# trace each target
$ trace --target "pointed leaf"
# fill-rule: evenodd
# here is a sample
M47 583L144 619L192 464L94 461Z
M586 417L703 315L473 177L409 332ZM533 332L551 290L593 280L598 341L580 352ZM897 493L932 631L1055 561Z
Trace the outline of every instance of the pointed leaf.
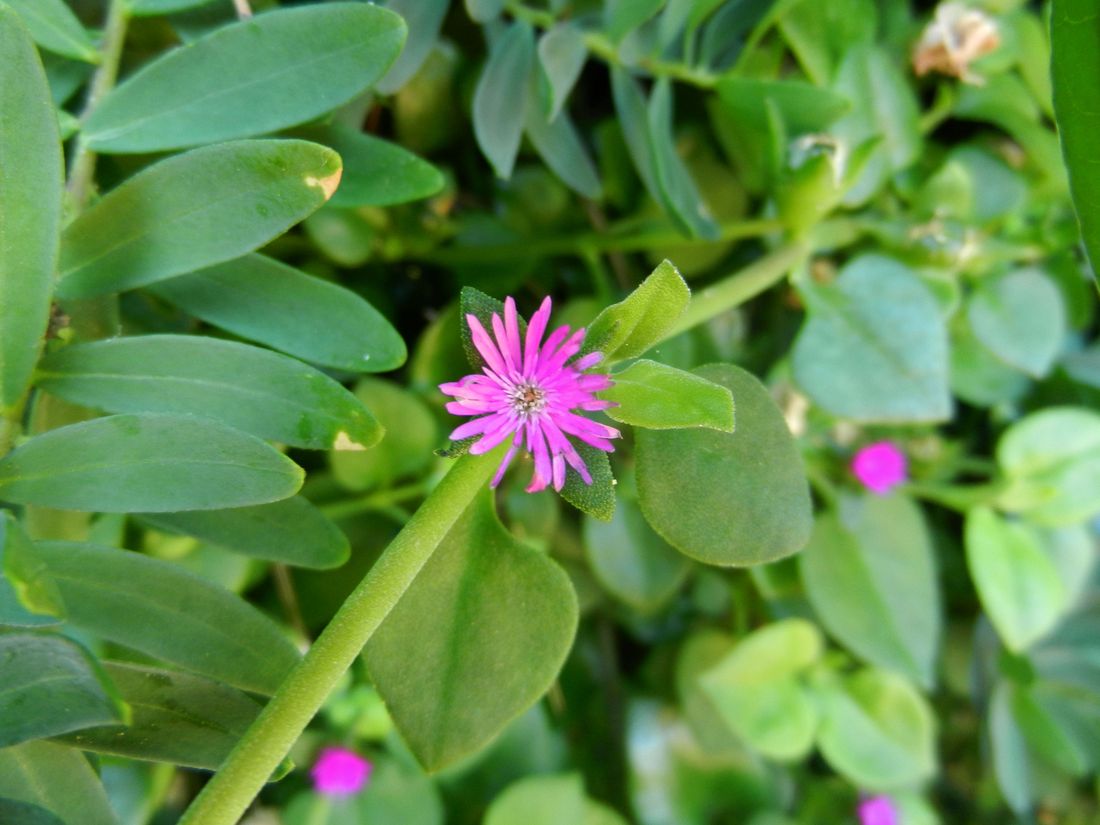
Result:
M9 822L21 825L66 825L63 821L45 808L29 803L0 798L0 822Z
M688 372L642 358L626 369L613 375L614 386L599 393L601 399L615 402L618 406L609 409L605 412L613 420L639 427L654 429L701 427L727 432L734 432L734 401L729 389Z
M668 78L657 81L648 104L648 123L651 151L664 204L687 233L693 236L712 239L717 237L717 228L703 198L686 165L677 152L674 132L673 87Z
M606 365L642 355L663 338L687 307L691 294L686 282L672 263L665 259L625 300L604 309L589 326L582 352L600 351L605 355L602 364Z
M478 82L473 103L473 125L478 144L499 178L510 178L520 144L528 101L528 79L533 68L535 48L533 31L526 22L515 22L491 47L489 59Z
M88 33L63 0L5 0L23 19L34 40L45 49L60 55L92 63L99 63L99 54ZM6 59L3 64L10 69Z
M83 754L76 750L55 743L35 741L0 750L0 797L33 805L50 812L65 825L120 825L97 774Z
M528 106L525 123L526 133L539 154L554 173L565 183L584 197L597 200L601 195L601 184L595 165L567 113L561 113L554 119L548 121L545 113L539 106Z
M418 71L430 55L438 39L440 30L449 6L449 0L388 0L385 7L401 16L408 26L408 37L399 55L383 78L375 84L377 91L384 95L390 95L402 88Z
M0 256L0 382L0 414L10 411L21 399L30 379L47 327L52 283L57 260L61 214L62 162L58 123L42 63L18 14L0 4L0 63L6 76L0 87L0 188L0 235L3 239L3 252ZM38 0L31 0L25 5L37 7Z
M264 134L312 120L366 90L381 77L400 52L407 30L397 14L371 4L339 2L276 10L219 29L146 65L102 99L84 126L84 137L90 148L101 153L143 153L183 148Z
M67 226L62 238L60 295L69 298L81 298L129 289L238 257L270 241L320 207L338 186L341 167L339 157L329 149L303 141L271 140L220 144L175 156L146 168L101 199Z
M555 120L561 111L580 75L588 56L583 33L578 27L565 21L556 25L545 33L538 41L538 56L550 89L550 104L546 114L549 121Z
M35 548L57 582L69 610L69 621L76 627L108 640L246 690L271 695L297 660L297 651L278 626L259 610L228 591L172 563L133 552L74 542L39 542Z
M56 429L32 438L0 460L0 500L63 509L104 512L164 512L215 509L272 502L291 496L301 485L304 473L293 462L258 439L208 419L156 414L110 416Z
M249 345L200 336L148 335L79 344L63 348L46 357L39 366L37 385L75 404L116 413L174 413L210 417L267 440L310 449L370 448L382 439L383 429L368 410L351 392L324 374L293 359Z

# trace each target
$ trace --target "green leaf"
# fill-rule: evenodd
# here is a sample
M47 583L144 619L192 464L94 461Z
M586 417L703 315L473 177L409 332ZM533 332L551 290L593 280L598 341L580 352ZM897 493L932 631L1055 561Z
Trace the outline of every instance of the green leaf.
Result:
M423 766L433 772L484 746L549 688L572 644L578 618L576 597L567 575L546 556L516 541L501 525L491 507L491 493L486 489L467 509L367 645L365 653L371 675L404 739Z
M831 286L801 285L810 313L795 343L792 356L794 379L819 406L836 415L859 421L939 421L951 416L951 400L948 388L948 351L946 327L935 298L911 270L893 259L867 253L850 262Z
M641 356L653 346L661 341L687 307L691 294L686 282L672 263L665 259L626 299L603 310L589 326L582 352L601 351L604 355L603 365Z
M1020 269L995 278L987 278L982 281L968 304L968 319L976 338L1000 360L1037 378L1043 377L1050 371L1061 349L1067 330L1065 306L1059 289L1044 273L1036 269Z
M6 4L21 16L34 41L45 49L60 55L91 63L98 63L100 59L99 53L84 27L63 0L5 0ZM3 63L8 71L12 69L6 58Z
M281 262L259 255L247 256L156 284L150 291L196 317L235 334L320 365L353 372L385 372L403 365L407 355L404 341L385 317L359 295L339 286L308 275Z
M582 778L578 773L527 777L511 784L493 800L486 813L483 825L561 825L568 822L577 825L588 825L585 819L586 800Z
M885 671L866 669L838 684L826 687L821 696L823 716L818 733L818 745L823 756L833 768L858 786L877 791L887 791L915 785L931 777L936 769L934 716L924 697L903 678Z
M613 65L611 69L611 85L616 117L633 164L646 189L655 202L665 208L665 199L660 186L658 170L650 132L647 102L636 81L623 69Z
M613 375L614 386L599 393L600 399L615 402L618 406L606 410L606 414L615 421L643 428L662 429L701 427L732 433L734 429L734 399L727 388L685 371L649 360L643 359L633 363L626 369Z
M59 591L42 562L35 557L30 539L12 513L0 510L0 626L33 627L58 624L66 614Z
M384 95L390 95L402 88L415 75L427 60L438 40L440 30L449 6L449 0L388 0L385 7L403 17L408 29L408 36L403 49L382 79L375 84L376 91Z
M1054 106L1062 150L1084 242L1094 269L1100 266L1100 172L1095 163L1095 136L1100 130L1100 90L1094 80L1100 76L1100 29L1097 25L1094 4L1089 0L1057 0L1053 3L1050 19L1052 47L1051 75L1053 80Z
M936 578L934 553L920 508L901 494L887 497L868 496L842 500L840 510L819 515L809 544L800 558L800 570L809 600L828 631L847 647L870 663L895 670L928 688L934 683L941 628L940 596Z
M1025 513L1030 520L1049 526L1065 526L1085 521L1100 510L1100 414L1085 408L1060 407L1045 409L1027 416L1006 430L997 446L997 461L1010 483L997 504L1008 511Z
M338 124L297 130L296 135L304 139L330 147L340 155L343 165L343 171L339 186L331 198L331 205L340 207L389 206L427 198L438 193L445 183L442 173L434 166L396 144Z
M371 762L373 766L367 786L358 793L333 804L333 800L309 790L299 793L289 804L280 809L280 822L284 825L358 825L362 823L391 823L403 825L444 825L444 809L436 783L414 765L409 764L404 754L397 759L371 753Z
M160 530L192 536L248 556L313 569L328 569L341 566L347 561L350 552L348 539L338 527L304 497L296 496L273 503L233 509L151 514L139 514L140 520Z
M18 825L66 825L63 821L46 809L33 804L6 799L0 799L0 822L18 823Z
M615 597L641 612L652 612L669 600L682 585L690 570L690 562L672 548L649 527L635 501L625 498L619 502L609 523L586 517L583 522L583 535L587 558L593 573L602 586Z
M133 16L151 16L173 14L210 3L214 0L129 0Z
M398 55L406 35L405 24L397 14L371 4L344 2L276 10L224 27L152 61L107 95L84 124L83 135L90 149L102 153L143 153L183 148L269 133L309 121L354 98L380 79Z
M59 294L67 298L82 298L134 288L241 256L272 240L321 206L331 195L340 179L340 158L331 150L301 140L241 141L197 149L146 168L101 199L69 224L62 236Z
M471 19L478 23L487 23L498 17L503 9L504 4L504 0L465 0L464 4L467 12Z
M665 4L666 0L608 0L604 8L604 21L608 36L616 43L658 13Z
M705 563L726 566L752 565L772 561L798 551L808 542L812 523L811 501L801 458L783 416L766 389L755 377L734 365L716 364L695 369L695 374L729 389L737 402L737 429L733 434L701 429L675 430L638 430L635 435L639 498L643 513L657 532L686 555Z
M1024 394L1030 385L1028 377L1023 373L1008 366L996 357L978 341L968 324L958 323L953 330L950 351L950 384L952 392L959 398L976 406L989 406L1018 399Z
M993 767L998 786L1010 808L1019 815L1027 814L1032 805L1032 798L1035 790L1030 767L1030 759L1025 738L1014 716L1012 704L1016 688L1009 681L1001 680L994 690L991 699L988 720Z
M650 147L658 184L663 197L659 198L685 231L692 236L710 239L716 239L719 231L686 165L677 152L673 127L674 122L673 105L673 86L667 78L662 78L655 86L648 105L647 117Z
M595 165L567 113L559 113L556 118L548 121L546 113L538 106L532 105L527 107L525 122L526 133L539 154L554 173L566 184L583 196L592 199L600 199L602 192L601 184Z
M561 111L580 76L588 56L583 33L578 27L568 22L562 22L548 30L539 40L537 49L539 60L550 89L549 107L545 113L549 121L554 121Z
M211 420L181 416L147 414L109 416L57 429L34 437L0 460L0 499L52 508L104 512L172 512L180 510L216 509L265 503L289 497L302 485L302 469L260 440Z
M0 797L37 806L50 812L65 825L120 825L97 774L85 757L77 750L48 742L35 741L0 750Z
M587 484L572 468L568 469L564 486L560 492L561 497L583 513L603 521L611 521L616 505L615 481L607 453L584 443L575 442L574 446L584 462L592 479L592 484Z
M271 695L297 660L297 651L279 627L259 610L223 588L210 583L176 564L129 551L72 542L39 542L34 549L59 585L72 625L100 637L248 691Z
M61 741L83 750L210 770L218 768L263 707L246 694L218 682L187 673L124 663L108 662L103 665L122 697L132 710L132 718L125 728L109 727L87 729L61 737Z
M6 76L0 90L0 162L0 235L3 239L3 253L0 257L0 392L0 414L10 413L19 403L30 380L48 322L53 276L57 261L63 179L58 123L42 63L17 13L0 4L0 63ZM24 5L37 8L38 0L30 0Z
M288 357L248 345L201 336L149 335L78 344L60 349L43 359L36 382L44 389L73 403L114 413L175 413L209 417L262 438L309 449L366 449L380 442L384 431L367 408L351 392L324 374Z
M1055 625L1067 606L1067 594L1054 564L1044 552L1034 528L1022 523L1010 522L999 517L991 509L980 507L971 511L966 519L965 540L968 566L983 607L1006 646L1016 652L1021 652L1048 633Z
M534 67L535 47L533 30L526 22L517 21L491 46L489 58L478 82L473 101L473 127L478 144L499 178L508 179L511 175L520 145L528 102L528 80Z
M128 710L113 694L113 689L104 679L95 660L78 644L62 636L30 633L0 633L0 659L3 663L4 687L0 694L0 749L29 740L45 738L92 726L127 722Z
M809 692L795 677L820 659L824 646L823 639L815 626L801 619L786 619L766 626L741 640L731 651L699 678L700 685L724 722L750 747L774 759L791 760L806 756L813 744L818 715Z

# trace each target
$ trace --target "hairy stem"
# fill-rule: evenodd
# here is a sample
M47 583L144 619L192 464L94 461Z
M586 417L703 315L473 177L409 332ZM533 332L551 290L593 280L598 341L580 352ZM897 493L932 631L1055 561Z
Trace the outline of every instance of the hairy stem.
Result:
M499 449L487 455L460 457L356 588L302 660L295 666L221 767L180 820L180 825L235 825L348 668L430 558L436 548L494 472L499 459Z

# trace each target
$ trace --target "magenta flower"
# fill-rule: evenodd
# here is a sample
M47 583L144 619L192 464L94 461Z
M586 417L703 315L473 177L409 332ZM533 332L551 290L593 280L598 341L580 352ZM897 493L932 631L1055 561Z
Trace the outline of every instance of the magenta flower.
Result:
M568 325L557 328L543 341L552 306L548 296L532 317L522 344L515 303L510 296L505 302L503 321L497 313L492 314L493 338L472 313L466 316L474 345L486 363L481 374L467 375L459 381L440 385L442 392L455 398L445 406L451 414L476 417L455 429L450 436L454 441L481 436L470 448L471 454L484 454L511 437L511 444L490 486L496 488L517 451L523 446L534 458L534 475L526 492L536 492L551 484L558 492L564 486L567 462L588 485L593 481L584 461L568 438L572 436L589 445L609 453L615 449L609 440L621 436L618 430L576 414L575 410L594 411L608 408L614 404L597 399L594 393L609 388L613 383L607 375L584 373L602 359L602 354L595 351L567 364L581 349L585 332L583 328L571 334Z
M900 448L887 440L862 447L854 457L851 464L851 470L862 485L876 495L884 495L907 480L907 458Z
M316 792L326 796L348 796L356 794L366 785L373 768L369 760L350 750L338 747L327 747L322 749L311 770L311 774Z
M857 809L861 825L899 825L900 819L896 807L889 796L882 795L866 798L861 801Z

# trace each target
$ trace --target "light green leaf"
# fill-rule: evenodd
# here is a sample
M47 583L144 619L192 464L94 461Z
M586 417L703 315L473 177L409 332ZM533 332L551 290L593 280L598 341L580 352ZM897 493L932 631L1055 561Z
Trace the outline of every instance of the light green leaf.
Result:
M983 607L1006 646L1015 652L1021 652L1048 633L1055 625L1068 605L1067 594L1054 564L1044 552L1035 529L1026 524L1008 521L999 517L990 509L982 507L971 511L966 519L965 538L968 566Z
M1094 268L1100 267L1100 171L1096 165L1095 137L1100 131L1100 89L1094 79L1100 76L1100 31L1096 23L1096 9L1092 0L1057 0L1053 3L1050 19L1052 50L1051 72L1054 94L1054 106L1064 159L1085 245Z
M957 323L953 331L950 349L950 384L952 392L959 398L976 406L989 406L1018 399L1024 394L1030 385L1028 377L1023 373L1008 366L988 351L977 339L967 323Z
M271 11L224 27L152 61L107 95L98 105L83 127L88 146L99 153L143 153L183 148L258 135L310 121L355 97L380 79L401 50L406 34L405 24L398 15L372 4L340 2Z
M492 509L490 491L484 490L452 528L427 564L367 645L365 652L370 673L406 742L426 769L435 771L484 746L548 689L570 649L578 620L576 597L567 575L544 555L518 542L503 528Z
M626 369L613 375L614 386L599 393L601 399L614 402L618 405L605 412L613 420L639 427L654 429L701 427L732 433L734 429L735 400L727 388L691 373L649 360L643 359L633 363Z
M140 520L160 530L192 536L248 556L312 569L328 569L342 566L349 557L349 542L343 532L306 499L299 495L273 503L233 509L150 514L139 514Z
M112 413L172 413L209 417L264 439L312 449L364 449L376 445L385 432L367 408L347 389L321 372L288 357L248 345L201 336L146 335L67 346L46 357L39 366L37 384L44 389L71 402Z
M997 504L1008 511L1026 513L1030 520L1049 526L1066 526L1085 521L1100 510L1100 415L1086 408L1058 407L1038 411L1013 424L1002 436L997 448L997 460L1010 483Z
M868 254L849 262L834 283L825 287L803 283L802 289L810 314L793 347L792 366L796 382L819 406L836 415L860 421L939 421L951 416L951 400L948 388L948 348L945 324L935 298L908 267L892 259Z
M343 163L343 171L339 186L331 199L331 205L345 207L374 206L389 206L421 199L437 194L444 187L444 177L438 169L397 144L337 124L298 130L296 134L305 139L330 147L340 155Z
M486 813L483 825L560 825L567 823L586 825L585 818L586 800L582 778L578 773L557 775L535 776L524 778L508 786L495 798Z
M582 352L601 351L604 355L603 365L609 365L619 361L640 356L662 340L686 308L690 299L690 289L674 265L665 259L625 300L604 309L589 326Z
M302 485L302 469L260 440L208 419L156 414L110 416L56 429L35 437L0 460L0 499L52 508L104 512L168 512L197 509L220 509L264 503L290 497Z
M439 32L449 6L449 0L388 0L385 7L403 17L408 29L408 37L399 55L383 78L375 84L376 90L385 95L390 95L402 88L418 71L428 58L439 37Z
M498 177L505 179L510 177L520 145L528 100L528 79L534 66L535 48L533 29L526 23L518 20L491 46L489 58L478 82L473 103L473 125L477 142Z
M61 215L62 181L62 160L57 119L42 64L19 16L9 8L0 4L0 63L6 76L0 87L0 186L0 235L3 239L3 252L0 256L0 380L0 414L8 413L19 403L29 383L47 326L54 271L56 267ZM31 0L23 5L37 8L38 0Z
M583 33L578 27L567 21L556 25L545 33L539 40L537 49L539 60L550 88L549 107L546 114L549 121L555 120L564 106L582 71L588 56Z
M1019 269L998 277L983 280L969 302L967 315L972 329L977 339L1003 362L1038 378L1045 376L1050 370L1062 346L1067 330L1065 306L1059 289L1044 273L1036 269Z
M78 644L62 636L31 633L0 633L0 660L3 664L4 686L0 694L0 749L29 740L45 738L92 726L127 722L128 710L114 695L112 686L105 681L95 660Z
M729 389L737 402L737 429L733 434L701 429L675 430L638 430L635 435L639 497L642 510L650 524L669 542L690 557L709 564L736 566L759 564L787 556L801 549L809 538L812 522L811 501L801 459L783 416L766 389L755 377L733 365L715 364L695 369L695 374Z
M525 123L526 133L539 154L554 173L566 184L583 196L592 199L600 199L602 192L601 184L595 165L567 113L559 113L556 118L548 121L546 113L538 106L532 105L527 107Z
M91 63L99 63L100 56L88 33L63 0L5 0L6 4L21 16L34 41L45 49L60 55ZM10 72L10 65L5 58L3 64Z
M83 754L71 748L48 742L35 741L0 750L0 797L35 805L52 813L65 825L120 825L97 774Z
M649 527L635 501L624 499L619 501L610 523L587 517L583 522L584 547L593 573L603 587L615 597L643 612L652 611L664 604L682 585L690 570L690 562L672 548Z
M604 8L604 21L607 32L612 41L617 42L658 13L665 4L666 0L608 0Z
M467 12L471 19L478 23L486 23L491 21L498 17L503 9L504 4L504 0L465 0L465 7Z
M196 317L235 334L320 365L353 372L384 372L402 365L407 355L404 341L385 317L359 295L332 283L315 278L278 261L259 255L247 256L156 284L150 291Z
M30 539L11 511L0 511L0 625L23 627L35 627L60 623L65 615L64 605L57 587L43 564L34 555Z
M823 717L818 733L818 745L824 757L833 768L858 786L876 791L888 791L915 785L931 777L936 769L934 716L925 698L903 678L885 671L866 669L838 684L826 687L821 696Z
M1030 767L1030 759L1025 738L1015 719L1012 706L1015 688L1009 681L1001 680L993 691L988 720L994 774L1004 799L1015 813L1023 816L1030 810L1035 789Z
M301 140L239 141L198 149L160 162L143 170L108 194L69 224L62 236L59 294L67 298L82 298L134 288L241 256L268 242L320 207L331 195L340 180L340 157L330 150Z
M172 563L133 552L73 542L39 542L35 549L56 581L67 604L71 625L100 637L248 691L271 695L297 660L297 651L284 633L271 619L237 596Z
M82 730L59 739L79 749L143 760L163 762L189 767L216 770L262 709L259 703L244 693L220 683L188 673L117 662L106 662L104 667L120 694L132 710L132 718L125 728L107 727Z
M809 545L800 557L801 576L811 603L828 631L851 650L873 664L893 669L929 688L934 682L941 627L939 588L936 579L934 553L920 509L907 497L895 495L887 497L868 496L843 500L839 511L818 515Z

